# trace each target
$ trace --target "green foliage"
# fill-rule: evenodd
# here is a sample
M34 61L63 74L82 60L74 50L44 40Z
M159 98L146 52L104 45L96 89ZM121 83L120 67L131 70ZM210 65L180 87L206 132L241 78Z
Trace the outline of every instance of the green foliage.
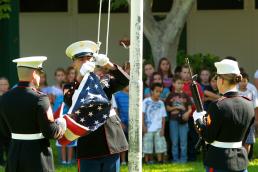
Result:
M115 10L121 7L125 7L129 5L128 4L127 0L111 0L111 4L112 10ZM108 2L110 0L103 0Z
M215 62L220 61L220 57L213 55L209 54L205 54L199 53L191 55L187 55L185 52L181 51L179 51L177 57L177 65L181 65L185 64L185 57L188 57L190 64L193 70L193 73L196 74L196 73L199 74L199 73L202 68L206 68L209 69L213 74L216 70L216 69L214 65Z
M8 19L10 17L11 7L10 2L11 4L11 0L0 0L0 20L4 19Z

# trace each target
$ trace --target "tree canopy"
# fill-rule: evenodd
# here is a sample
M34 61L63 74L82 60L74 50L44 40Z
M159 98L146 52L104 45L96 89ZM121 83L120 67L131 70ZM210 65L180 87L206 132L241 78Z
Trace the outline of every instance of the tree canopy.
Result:
M10 2L11 4L11 0L0 0L0 20L4 19L8 19L10 17L11 7Z

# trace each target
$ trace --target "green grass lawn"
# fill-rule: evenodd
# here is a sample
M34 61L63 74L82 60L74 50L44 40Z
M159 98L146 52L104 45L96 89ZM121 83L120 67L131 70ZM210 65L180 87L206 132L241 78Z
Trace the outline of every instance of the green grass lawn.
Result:
M143 172L203 172L205 171L201 161L201 157L199 157L200 160L196 162L189 163L183 164L177 164L171 163L160 165L143 165ZM57 153L55 144L52 142L54 152L54 156L56 164L56 172L77 172L77 167L76 165L70 166L66 166L58 165L57 162ZM254 147L254 160L249 163L248 170L250 172L258 172L258 138ZM127 172L128 170L128 166L122 166L121 168L121 172ZM4 172L4 169L0 167L0 172Z

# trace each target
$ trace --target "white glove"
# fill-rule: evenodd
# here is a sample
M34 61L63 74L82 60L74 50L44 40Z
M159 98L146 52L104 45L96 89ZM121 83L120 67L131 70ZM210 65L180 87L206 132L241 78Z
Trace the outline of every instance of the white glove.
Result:
M55 122L56 124L60 126L63 130L64 131L66 131L67 127L66 120L62 117L60 117L56 119Z
M80 70L80 74L83 76L90 72L93 72L95 68L95 62L88 61L86 62L81 66Z
M104 54L100 54L94 53L93 57L95 57L96 61L96 65L103 66L104 66L108 63L110 62L108 57Z
M194 121L195 121L199 119L203 120L203 118L206 113L206 111L199 112L195 111L194 110L193 117Z

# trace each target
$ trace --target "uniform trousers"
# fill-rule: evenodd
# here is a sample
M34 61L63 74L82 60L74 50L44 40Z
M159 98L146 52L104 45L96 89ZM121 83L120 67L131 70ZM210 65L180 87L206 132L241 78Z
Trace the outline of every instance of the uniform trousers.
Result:
M206 165L205 169L206 167L206 172L230 172L227 170L223 170L215 169L211 167L207 167ZM241 171L237 171L240 172L249 172L247 171L249 170L245 169Z
M120 172L120 159L119 154L113 154L115 155L110 155L105 157L90 159L79 159L78 162L78 172Z

